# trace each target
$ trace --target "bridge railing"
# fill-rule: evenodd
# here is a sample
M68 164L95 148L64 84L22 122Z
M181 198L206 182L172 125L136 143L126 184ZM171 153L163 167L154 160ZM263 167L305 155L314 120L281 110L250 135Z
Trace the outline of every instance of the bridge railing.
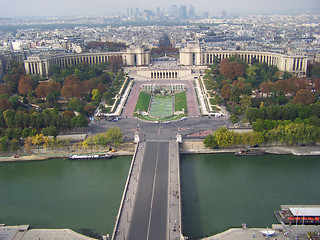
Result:
M132 174L132 170L135 162L137 152L139 148L140 143L137 143L137 145L132 159L126 182L122 197L118 213L117 215L115 224L111 239L114 240L117 233L117 228L118 230L119 222L121 217L122 209L123 211L123 206L127 193L129 182Z

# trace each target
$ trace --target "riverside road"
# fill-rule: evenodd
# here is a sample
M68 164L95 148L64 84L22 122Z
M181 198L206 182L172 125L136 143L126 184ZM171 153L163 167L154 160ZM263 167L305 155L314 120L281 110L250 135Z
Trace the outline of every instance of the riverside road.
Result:
M124 118L116 122L106 121L108 120L102 120L98 122L91 123L88 128L88 135L93 135L99 133L106 132L107 129L111 127L119 127L125 136L127 141L133 141L134 133L139 129L139 134L141 139L166 140L175 139L177 133L180 131L182 135L183 139L188 138L189 135L205 131L206 130L214 130L218 129L222 126L230 125L230 119L223 117L220 118L214 117L209 118L204 116L202 117L191 117L184 121L173 121L167 124L163 123L156 124L152 122L145 121L135 118ZM203 138L201 135L197 138Z

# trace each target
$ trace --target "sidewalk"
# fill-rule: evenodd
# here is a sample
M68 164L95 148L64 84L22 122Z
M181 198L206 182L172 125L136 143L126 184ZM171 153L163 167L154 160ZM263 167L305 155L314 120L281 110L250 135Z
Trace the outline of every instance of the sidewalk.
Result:
M320 155L320 146L316 145L314 146L262 146L258 148L267 152L267 153L274 154L290 154L298 156L315 156ZM204 146L203 140L196 140L192 141L187 141L183 142L180 146L180 153L184 154L205 153L234 153L240 149L245 147L236 147L224 148L214 149L208 148Z

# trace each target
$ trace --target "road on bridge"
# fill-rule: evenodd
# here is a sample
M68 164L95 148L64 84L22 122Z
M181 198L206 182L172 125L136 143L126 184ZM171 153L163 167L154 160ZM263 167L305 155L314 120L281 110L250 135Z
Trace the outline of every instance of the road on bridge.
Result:
M139 179L139 183L136 195L135 204L128 235L128 239L133 240L158 240L156 239L162 240L167 239L167 224L168 190L169 154L169 142L147 142L146 145Z

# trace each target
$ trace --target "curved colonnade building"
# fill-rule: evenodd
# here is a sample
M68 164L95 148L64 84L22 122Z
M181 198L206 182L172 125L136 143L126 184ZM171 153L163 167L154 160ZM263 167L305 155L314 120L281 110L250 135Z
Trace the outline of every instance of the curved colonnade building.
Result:
M29 56L24 62L26 73L32 75L36 74L44 77L48 77L50 66L57 65L63 68L66 68L70 65L76 65L82 63L86 63L90 65L98 64L110 61L116 58L120 58L124 66L144 66L150 64L150 51L141 46L140 47L132 46L124 52L111 52L91 53L69 54L46 56L39 55L35 56Z
M269 65L273 65L277 66L279 70L288 72L296 76L302 77L306 76L307 68L307 55L284 54L271 52L254 51L228 50L212 50L203 48L198 44L189 44L184 48L180 50L180 64L187 66L199 66L203 65L212 64L215 58L222 60L230 57L235 56L239 58L249 64L254 63L252 62L266 63Z
M284 54L272 52L229 50L214 50L203 48L198 44L190 44L180 50L180 65L193 67L194 66L204 66L210 64L212 64L215 58L219 58L221 60L232 56L236 56L249 64L254 62L265 63L277 66L279 70L288 72L296 76L301 77L306 76L307 68L307 56L301 54L297 55L291 54ZM126 51L122 52L85 53L56 55L46 57L42 56L30 56L24 61L25 69L27 74L37 74L44 77L48 77L50 66L57 65L63 68L67 68L70 65L74 65L85 62L91 65L97 64L110 61L113 58L120 58L124 66L148 66L150 63L150 51L145 49L143 46L130 46ZM171 79L176 79L181 77L179 73L181 71L167 71L175 69L169 69L161 71L153 70L153 72L150 68L146 77L153 79L162 79L166 78Z

